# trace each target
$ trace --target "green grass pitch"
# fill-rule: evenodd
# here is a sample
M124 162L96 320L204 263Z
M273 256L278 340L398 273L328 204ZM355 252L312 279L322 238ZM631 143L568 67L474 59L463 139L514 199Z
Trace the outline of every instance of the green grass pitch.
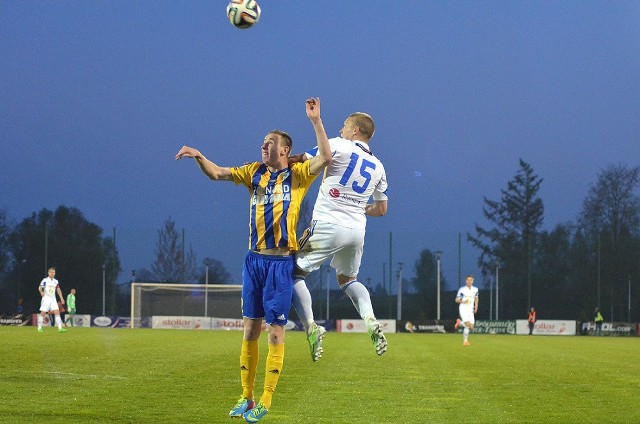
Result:
M638 400L640 389L640 338L471 335L471 347L462 347L462 335L388 334L389 350L385 356L377 357L366 334L327 334L324 357L317 363L311 362L304 334L290 331L287 335L284 367L271 408L263 423L629 423L640 423ZM40 335L34 327L0 327L0 423L240 423L226 415L241 393L238 368L241 331L147 330L72 328L64 335L49 327ZM261 340L256 396L261 395L267 346L264 333Z

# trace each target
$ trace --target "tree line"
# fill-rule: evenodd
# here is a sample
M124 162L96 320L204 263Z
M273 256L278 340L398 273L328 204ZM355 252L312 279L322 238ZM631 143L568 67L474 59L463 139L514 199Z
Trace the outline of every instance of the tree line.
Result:
M637 193L640 182L640 168L611 164L599 172L596 182L590 186L577 220L558 224L550 231L542 230L544 219L544 203L538 193L544 181L526 161L520 159L517 173L507 183L498 200L484 199L482 210L484 221L467 234L467 239L478 251L478 265L485 281L495 284L496 274L500 277L500 319L523 318L530 306L535 306L541 317L589 320L596 305L601 308L609 320L640 321L638 304L640 288L640 198ZM82 295L82 309L90 313L101 313L104 284L107 314L126 313L129 301L116 282L121 270L115 235L104 235L101 227L87 221L78 209L60 206L54 211L44 209L24 219L16 225L11 225L4 211L0 209L0 311L11 313L19 298L23 298L28 309L35 311L40 302L34 285L44 277L48 266L55 266L64 271L64 283L73 285ZM191 246L186 246L184 232L177 229L175 222L168 218L158 232L154 263L135 271L136 281L231 284L231 276L222 262L211 256L198 260ZM420 252L414 266L415 276L409 281L415 292L405 299L410 319L435 319L436 313L437 253L427 248ZM311 217L311 205L304 202L297 231L301 233ZM391 304L393 294L382 291L371 294L384 304ZM308 281L312 286L315 280L312 273ZM441 287L446 287L446 280L441 276Z
M478 261L484 280L495 286L496 276L499 284L500 319L524 318L531 305L537 308L540 317L586 320L592 319L595 307L601 308L609 321L640 321L640 198L637 193L640 182L640 168L621 165L609 165L599 172L596 182L590 186L576 221L557 224L550 232L541 229L544 219L544 203L538 194L544 180L536 174L530 164L521 159L516 174L501 191L501 199L493 200L485 197L482 211L486 223L476 225L474 231L467 234L467 238L479 252ZM434 253L426 249L415 263L416 276L412 282L425 304L431 311L435 310L434 298L436 277ZM489 302L485 293L483 303Z

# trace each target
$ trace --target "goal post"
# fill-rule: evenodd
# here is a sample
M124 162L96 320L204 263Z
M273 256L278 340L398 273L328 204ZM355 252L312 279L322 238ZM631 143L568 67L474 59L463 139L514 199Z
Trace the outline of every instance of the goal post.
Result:
M155 315L162 316L190 316L230 318L242 318L241 309L241 285L217 284L180 284L158 283L141 283L133 282L131 286L131 328L139 328L144 326L145 319L148 319Z

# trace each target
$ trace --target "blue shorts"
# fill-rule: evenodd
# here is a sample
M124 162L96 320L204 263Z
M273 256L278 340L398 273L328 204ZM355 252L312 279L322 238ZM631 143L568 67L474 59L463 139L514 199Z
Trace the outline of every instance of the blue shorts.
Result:
M243 317L255 319L264 317L266 324L285 325L288 319L288 314L291 308L293 284L294 256L276 256L262 255L250 250L246 256L242 276L243 280L242 295L242 313Z

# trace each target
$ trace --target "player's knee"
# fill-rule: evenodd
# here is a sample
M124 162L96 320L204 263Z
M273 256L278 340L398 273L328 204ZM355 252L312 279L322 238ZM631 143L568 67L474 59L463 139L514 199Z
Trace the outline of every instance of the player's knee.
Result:
M272 344L283 344L284 342L285 331L283 326L277 325L271 325L269 331L269 343Z
M357 276L347 276L340 274L338 274L337 277L338 282L341 287L346 285L352 282L357 280Z

